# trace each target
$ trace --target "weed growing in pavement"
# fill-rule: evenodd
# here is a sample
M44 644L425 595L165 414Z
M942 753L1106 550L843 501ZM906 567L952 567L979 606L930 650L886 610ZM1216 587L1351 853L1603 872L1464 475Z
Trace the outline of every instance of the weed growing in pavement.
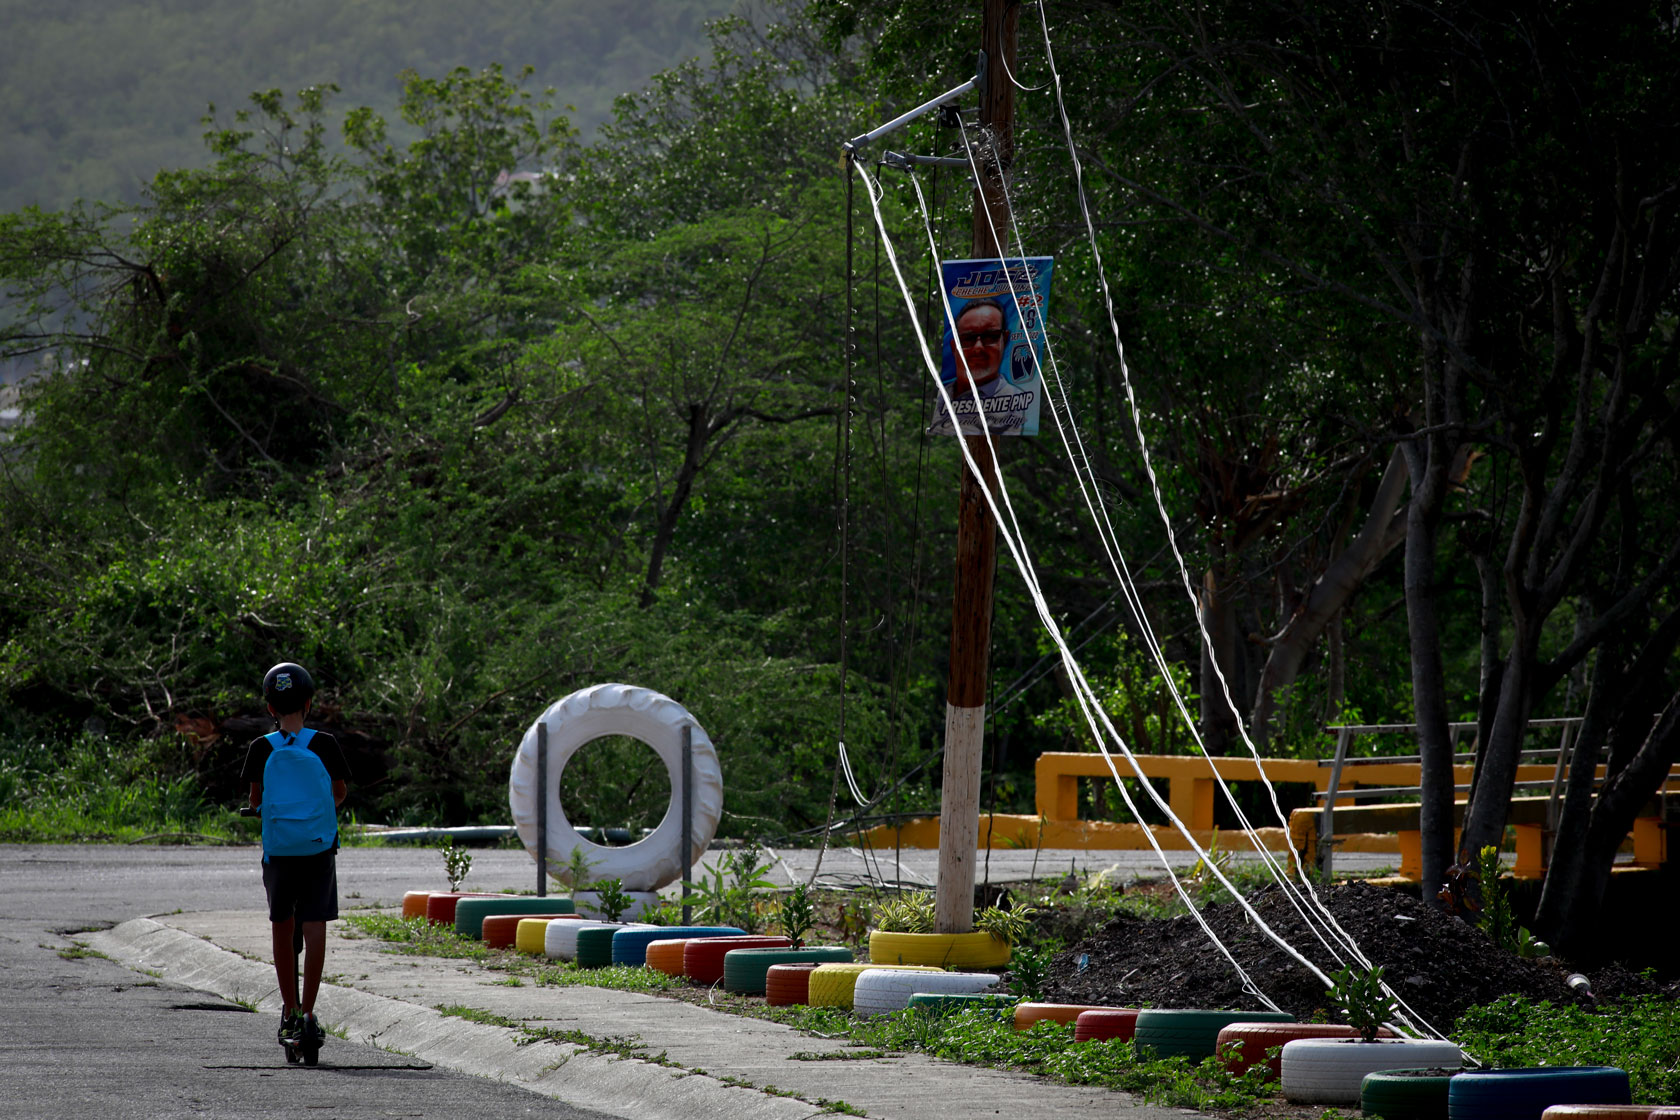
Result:
M1554 1006L1548 1001L1534 1002L1524 997L1512 997L1465 1011L1455 1026L1454 1037L1466 1052L1493 1066L1514 1067L1549 1065L1610 1065L1628 1071L1634 1101L1680 1104L1680 1009L1671 996L1661 995L1616 1000L1594 1007Z
M458 891L461 883L470 872L473 857L467 849L456 846L452 837L446 837L438 849L442 857L450 892Z
M376 913L352 913L344 916L344 921L364 935L390 944L393 951L411 954L468 959L486 963L492 954L480 940L463 938L451 927L429 923L424 917L404 918L396 915Z
M656 969L638 966L616 965L590 969L579 968L575 963L559 965L538 959L534 979L537 984L547 986L592 986L655 994L683 988L686 983L679 977L673 977Z

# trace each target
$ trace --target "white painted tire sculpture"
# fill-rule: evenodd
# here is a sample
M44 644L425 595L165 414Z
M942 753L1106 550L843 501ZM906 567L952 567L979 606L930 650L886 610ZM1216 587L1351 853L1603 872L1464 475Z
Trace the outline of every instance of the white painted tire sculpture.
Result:
M858 977L853 992L853 1010L857 1015L871 1016L905 1010L912 994L976 994L987 990L997 984L999 976L987 973L934 973L893 971L890 967L870 968Z
M1363 1078L1368 1074L1395 1069L1440 1067L1457 1070L1462 1062L1460 1047L1447 1041L1404 1038L1378 1039L1372 1042L1340 1039L1301 1039L1287 1042L1281 1050L1281 1085L1285 1098L1292 1102L1359 1106Z
M538 725L547 724L548 867L557 872L569 863L572 851L581 848L589 861L591 877L597 880L618 878L625 891L654 891L681 879L682 727L691 724L693 771L691 853L696 859L710 847L722 812L722 776L716 752L704 730L679 703L655 691L625 684L603 684L577 691L553 704L525 733L515 757L509 778L509 800L515 827L527 851L536 859L538 802L537 761ZM665 764L672 793L672 804L651 835L622 849L598 846L583 839L566 818L559 796L561 775L568 760L585 744L612 734L636 738L651 748Z

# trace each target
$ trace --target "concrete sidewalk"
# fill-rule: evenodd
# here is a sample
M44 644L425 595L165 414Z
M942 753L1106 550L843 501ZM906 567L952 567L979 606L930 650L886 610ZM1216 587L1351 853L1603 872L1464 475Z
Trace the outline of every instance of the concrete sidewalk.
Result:
M503 975L468 962L393 954L376 941L345 936L347 926L330 925L326 980L317 1008L324 1023L349 1037L469 1074L493 1078L579 1106L634 1120L674 1120L698 1117L801 1120L845 1105L873 1117L919 1120L992 1116L1056 1116L1062 1120L1161 1120L1195 1114L1149 1106L1124 1093L1061 1085L1038 1078L949 1063L919 1055L839 1060L810 1060L810 1054L847 1054L841 1043L799 1033L787 1027L658 997L585 986L510 986ZM278 1014L266 916L260 911L218 911L135 919L84 937L88 944L131 968ZM553 1040L520 1046L516 1030L439 1014L436 1007L469 1007L540 1030L579 1031L594 1040L624 1043L615 1054ZM321 1065L332 1065L330 1038Z

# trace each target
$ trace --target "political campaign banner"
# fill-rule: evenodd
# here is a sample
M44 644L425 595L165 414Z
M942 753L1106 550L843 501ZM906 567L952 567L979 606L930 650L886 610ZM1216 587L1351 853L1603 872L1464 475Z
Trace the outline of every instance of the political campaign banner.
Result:
M951 400L950 409L940 399L929 432L936 434L977 434L986 429L996 436L1036 436L1041 402L1045 314L1050 292L1053 257L1003 259L942 261L941 266L942 291L951 309L942 333L942 379Z

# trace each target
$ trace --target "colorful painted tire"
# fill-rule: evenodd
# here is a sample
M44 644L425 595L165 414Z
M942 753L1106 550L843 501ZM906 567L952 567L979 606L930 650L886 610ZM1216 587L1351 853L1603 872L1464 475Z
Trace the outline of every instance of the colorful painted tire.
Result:
M519 914L491 915L485 918L481 928L481 936L488 948L514 948L518 942L518 927L523 920L534 919L542 922L569 916L557 913L537 914ZM540 935L534 952L541 953Z
M1081 1013L1093 1010L1117 1010L1103 1005L1078 1005L1036 1002L1024 1002L1016 1005L1013 1014L1013 1023L1017 1030L1029 1030L1040 1022L1073 1024Z
M402 918L407 919L425 917L427 904L432 892L426 891L410 891L405 893L402 906Z
M645 966L648 947L653 941L680 938L687 939L743 935L743 931L735 927L723 926L668 927L626 928L618 930L611 942L611 963L619 965Z
M1341 1024L1239 1021L1221 1028L1216 1037L1216 1054L1231 1073L1238 1075L1257 1065L1265 1066L1269 1079L1276 1080L1281 1074L1281 1047L1291 1041L1308 1038L1353 1038L1358 1036L1354 1028ZM1380 1028L1379 1037L1392 1038L1396 1034L1387 1028Z
M943 969L980 970L1005 967L1009 962L1012 950L1010 945L983 932L952 934L921 934L875 931L870 934L869 953L871 963L886 965L911 965L934 966Z
M457 934L469 938L481 938L483 921L489 916L507 914L564 914L574 912L575 908L569 899L531 896L505 896L494 898L462 898L455 907L454 925Z
M1380 1071L1366 1075L1362 1081L1360 1101L1362 1111L1366 1117L1379 1117L1383 1120L1448 1120L1448 1090L1450 1079L1458 1070L1436 1067Z
M1449 1120L1540 1120L1546 1109L1554 1105L1626 1105L1632 1103L1628 1074L1617 1067L1590 1066L1475 1070L1455 1075L1448 1088Z
M1003 1021L1011 1019L1018 1000L1014 996L990 993L973 994L931 993L918 992L911 995L908 1001L908 1009L938 1015L948 1015L966 1011Z
M721 813L724 785L716 751L700 724L677 702L653 690L621 684L602 684L577 691L552 704L524 734L509 773L509 801L515 827L527 851L536 858L539 795L547 800L547 858L550 868L567 868L574 850L585 851L595 880L618 878L625 891L655 891L682 878L682 815L675 804L683 788L682 759L683 727L691 726L692 814L688 851L703 854L712 842ZM567 819L559 797L565 765L579 749L601 737L627 735L648 745L665 765L674 802L649 837L625 847L602 847L585 841ZM537 788L538 725L547 726L547 790Z
M545 926L544 955L549 959L571 961L576 958L578 937L584 929L597 928L617 929L623 927L624 923L608 923L583 920L579 921L551 921Z
M1274 1023L1293 1022L1295 1017L1286 1013L1225 1010L1182 1009L1147 1009L1140 1012L1135 1028L1134 1043L1140 1056L1164 1058L1183 1056L1195 1063L1214 1055L1220 1030L1234 1022Z
M580 916L572 914L549 918L538 916L529 916L521 918L516 925L514 948L517 952L533 955L545 955L549 940L550 930L555 924L576 925L585 921Z
M617 926L604 926L598 925L580 930L576 938L575 962L579 968L602 968L613 964L613 951L614 939L620 932L627 930L655 928L642 925L624 924Z
M1543 1120L1680 1120L1680 1106L1634 1105L1595 1105L1561 1104L1547 1107L1543 1114Z
M1122 1008L1118 1009L1092 1009L1081 1012L1075 1019L1075 1042L1103 1040L1131 1040L1134 1035L1139 1010Z
M1459 1068L1462 1060L1459 1048L1451 1042L1402 1038L1374 1040L1300 1039L1285 1044L1282 1051L1280 1080L1284 1096L1292 1102L1350 1106L1360 1104L1362 1082L1368 1074L1387 1070L1428 1067Z
M682 975L684 947L691 938L666 938L654 940L648 944L645 956L645 966L673 977Z
M820 964L849 962L853 960L852 951L842 946L813 946L797 948L792 947L736 948L724 954L722 983L726 990L744 994L765 994L767 987L768 970L774 965L798 963Z
M683 975L695 983L706 985L714 984L723 979L725 954L734 949L751 948L791 948L792 941L785 937L766 935L744 935L736 937L693 939L684 947Z
M999 976L989 973L951 973L927 974L897 971L891 968L870 970L859 976L854 986L853 1007L857 1014L870 1016L894 1013L906 1009L913 994L979 994L998 984Z
M812 971L820 965L816 963L785 963L768 966L766 977L766 1002L768 1006L789 1006L802 1005L808 1002L809 979Z
M425 916L428 924L453 926L458 902L464 898L485 898L508 897L490 894L458 892L434 892L428 896Z
M936 973L944 971L933 966L882 966L869 963L853 962L820 965L810 976L807 1001L810 1006L834 1006L848 1009L852 1008L855 985L859 975L876 968L889 967L904 971L918 971Z

